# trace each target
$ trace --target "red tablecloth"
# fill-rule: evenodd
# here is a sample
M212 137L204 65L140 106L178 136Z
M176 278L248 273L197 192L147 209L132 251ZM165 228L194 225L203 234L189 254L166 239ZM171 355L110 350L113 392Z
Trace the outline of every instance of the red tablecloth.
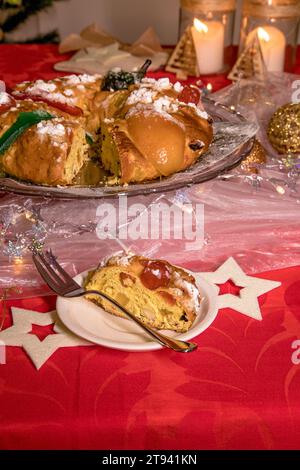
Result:
M0 47L0 78L6 82L8 87L12 87L17 83L24 80L30 80L38 78L49 79L64 75L66 73L59 73L53 69L53 64L60 61L67 60L72 54L59 54L56 45L51 44L39 45L32 44L28 45L10 45L2 44ZM231 83L224 75L202 77L204 84L211 83L213 86L213 92ZM297 63L295 67L295 73L300 73L300 47L298 47ZM164 73L164 76L168 76L174 79L174 75ZM149 75L158 76L157 72ZM195 81L191 77L188 81Z
M6 365L0 365L0 449L29 449L33 448L54 449L247 449L297 449L300 441L300 366L292 363L292 343L300 337L300 268L295 268L267 273L259 277L281 281L283 286L260 298L264 321L258 322L229 309L222 309L212 326L195 339L199 346L196 352L184 355L165 350L143 353L128 353L95 346L59 349L40 370L36 371L26 354L19 348L8 347ZM50 311L55 305L55 298L39 298L30 300L14 301L13 305L42 312Z
M260 277L282 281L281 287L260 298L263 320L259 322L228 309L221 310L213 325L195 340L200 345L196 353L181 355L165 350L149 353L128 353L95 346L59 349L40 370L36 371L26 354L19 348L8 347L6 365L0 365L0 449L253 449L297 449L300 441L300 404L299 400L300 378L300 355L292 347L292 343L300 337L300 267L266 273ZM18 81L40 77L48 78L58 75L52 68L53 63L60 59L55 46L2 46L0 48L0 76L11 86ZM43 312L53 309L56 301L53 297L10 302L12 305ZM216 88L227 83L224 77L208 78ZM194 270L200 268L195 260ZM10 326L9 317L4 326Z

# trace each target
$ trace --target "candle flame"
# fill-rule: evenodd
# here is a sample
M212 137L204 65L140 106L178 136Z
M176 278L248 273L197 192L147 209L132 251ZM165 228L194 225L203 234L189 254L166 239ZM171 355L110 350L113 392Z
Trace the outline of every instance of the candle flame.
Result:
M262 41L269 42L270 40L270 36L266 30L264 28L260 27L258 29L258 35L259 39L264 40Z
M196 17L194 20L194 26L198 32L202 32L207 33L208 31L209 30L207 25L198 19Z

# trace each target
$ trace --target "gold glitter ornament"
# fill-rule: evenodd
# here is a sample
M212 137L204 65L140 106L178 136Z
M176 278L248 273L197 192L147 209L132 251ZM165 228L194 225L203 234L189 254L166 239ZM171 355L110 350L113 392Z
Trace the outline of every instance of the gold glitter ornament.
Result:
M258 174L259 170L257 166L258 165L266 163L267 156L265 148L264 148L260 142L256 139L251 152L250 153L243 161L241 167L246 172Z
M279 108L273 115L269 123L267 133L270 143L280 154L294 153L300 153L300 104L290 103Z

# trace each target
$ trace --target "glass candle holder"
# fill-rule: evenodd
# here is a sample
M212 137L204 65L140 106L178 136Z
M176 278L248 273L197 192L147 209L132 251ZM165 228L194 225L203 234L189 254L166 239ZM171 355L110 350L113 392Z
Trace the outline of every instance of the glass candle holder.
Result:
M179 34L180 38L188 26L192 27L192 34L195 46L200 75L208 75L227 71L231 65L232 59L232 49L236 0L181 0Z
M268 71L273 72L292 72L295 64L297 43L298 38L300 14L300 0L244 0L241 26L240 49L240 53L247 45L255 33L258 36L264 60Z

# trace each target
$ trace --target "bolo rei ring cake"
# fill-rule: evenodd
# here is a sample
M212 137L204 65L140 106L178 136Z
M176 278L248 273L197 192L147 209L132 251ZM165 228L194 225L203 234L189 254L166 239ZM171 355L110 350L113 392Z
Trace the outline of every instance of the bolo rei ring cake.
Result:
M163 260L155 260L136 255L118 254L108 259L95 270L90 272L85 282L85 289L90 290L97 290L105 293L131 312L147 326L157 329L165 329L180 332L186 332L191 328L197 316L201 316L201 296L194 278L190 273ZM123 317L125 315L108 301L96 295L88 294L86 297L112 314Z
M89 159L98 159L104 168L111 176L110 184L124 184L142 182L168 176L186 169L196 162L203 153L207 151L213 137L212 122L202 106L198 90L183 86L178 82L173 84L166 78L158 79L142 78L141 74L136 73L131 80L123 81L122 86L118 82L96 75L72 75L47 81L41 80L20 83L9 93L0 93L0 154L1 168L4 173L21 180L37 184L53 186L62 185L71 185L82 168Z

